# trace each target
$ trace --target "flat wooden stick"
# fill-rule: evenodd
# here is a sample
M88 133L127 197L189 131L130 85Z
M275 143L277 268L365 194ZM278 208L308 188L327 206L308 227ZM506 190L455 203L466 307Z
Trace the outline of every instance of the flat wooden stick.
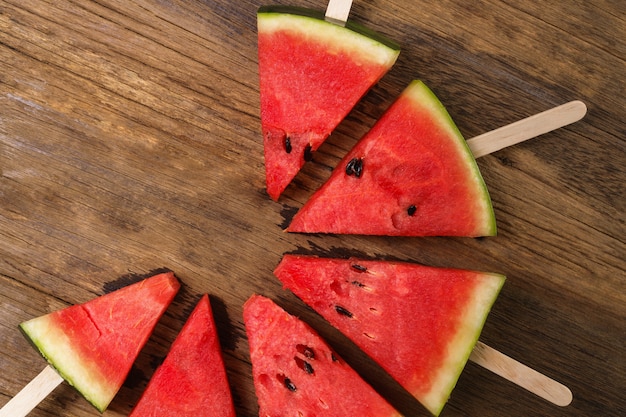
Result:
M564 385L540 373L488 346L479 341L476 345L470 357L470 360L504 378L533 393L559 406L566 406L570 404L573 398L572 392Z
M352 0L329 0L325 15L326 20L343 26L347 22L351 7L352 3Z
M60 384L65 380L50 366L47 366L33 379L14 397L0 409L0 417L23 417L27 415Z
M580 101L572 101L567 103L510 124L467 140L468 145L476 158L492 153L504 148L535 137L575 122L581 119L586 113L587 109L585 104Z

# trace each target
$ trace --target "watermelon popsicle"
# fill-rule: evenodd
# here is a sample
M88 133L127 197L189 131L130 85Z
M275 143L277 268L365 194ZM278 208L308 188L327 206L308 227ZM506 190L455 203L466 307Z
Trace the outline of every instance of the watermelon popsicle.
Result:
M469 359L526 389L560 406L570 404L572 397L568 388L477 341L489 312L506 278L499 274L448 268L432 267L407 262L359 259L353 258L347 259L285 254L274 273L283 285L349 338L393 377L434 415L438 415L446 403L466 363Z
M376 123L345 156L333 171L329 179L314 193L293 218L287 232L403 236L446 236L475 237L496 235L496 221L490 197L475 158L578 120L586 113L586 107L581 101L575 101L539 114L473 139L466 141L443 105L431 90L421 81L413 80Z
M95 407L101 412L105 410L123 383L139 353L147 341L158 321L169 305L180 288L180 284L172 272L164 272L86 302L68 307L21 323L19 328L50 364L0 410L0 417L16 417L25 416L57 386L65 380L74 387Z
M313 154L368 90L382 78L395 63L400 51L399 46L377 33L353 22L341 21L319 11L287 6L263 6L257 11L259 84L261 129L263 138L267 194L276 201L305 163L311 159Z

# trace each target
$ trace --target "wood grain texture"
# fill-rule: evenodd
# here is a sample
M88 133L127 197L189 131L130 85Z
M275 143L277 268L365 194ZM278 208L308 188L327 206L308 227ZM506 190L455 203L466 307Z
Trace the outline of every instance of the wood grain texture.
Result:
M427 264L499 272L509 277L481 335L482 342L567 385L575 397L569 407L557 407L469 362L441 416L620 416L626 414L625 320L626 102L626 6L621 1L564 2L490 1L354 1L349 17L399 42L403 48L396 65L359 103L275 204L265 194L260 130L256 44L256 8L265 3L247 0L98 0L92 1L0 0L0 405L5 403L44 368L44 362L16 329L21 321L105 293L162 267L174 270L184 287L162 320L105 416L126 416L202 293L211 294L238 416L253 417L258 411L251 379L248 348L241 317L242 304L252 293L263 293L311 324L377 389L408 416L427 416L425 410L343 337L281 286L271 273L284 252L400 259ZM290 217L325 179L338 161L413 78L422 79L440 98L467 139L575 99L583 101L589 110L582 121L477 160L492 197L499 228L498 237L482 239L297 235L282 232ZM33 411L31 416L95 416L99 413L64 383ZM326 1L275 1L324 10Z

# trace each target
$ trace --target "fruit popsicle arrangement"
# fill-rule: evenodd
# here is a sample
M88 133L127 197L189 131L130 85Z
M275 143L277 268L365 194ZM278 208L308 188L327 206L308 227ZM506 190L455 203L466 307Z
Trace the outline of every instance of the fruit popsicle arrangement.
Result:
M312 195L291 221L288 232L405 236L447 236L470 237L492 236L496 235L496 221L488 191L475 161L479 157L576 121L584 116L586 108L582 102L572 102L466 141L441 102L423 82L414 79L374 126L340 162L324 185ZM350 338L392 375L435 416L441 412L467 360L471 359L558 405L567 405L571 400L571 390L543 375L538 379L524 377L534 371L477 341L482 325L504 281L503 275L427 267L371 261L370 268L358 262L352 270L332 274L307 258L310 273L319 280L292 280L283 274L284 262L296 263L293 257L286 256L275 272L286 286ZM404 354L394 351L398 346L388 347L374 336L372 326L391 339L384 330L389 323L400 332L402 341L421 331L429 336L425 345L415 346ZM288 146L281 152L268 153L267 125L262 106L261 120L264 139L268 193L275 201L280 196L270 189L270 181L290 163L284 155L292 150ZM360 298L379 304L379 299L371 300L373 289L384 285L376 280L382 278L390 288L404 288L402 296L391 291L393 300L383 304L389 314L376 326L371 318L380 311ZM326 16L328 21L342 27L346 26L351 1L332 0L329 4ZM377 270L371 284L345 278L351 273ZM343 268L352 261L324 260L325 264L340 262ZM443 306L434 317L432 305L437 302ZM437 279L424 281L424 274L435 274ZM498 372L500 366L520 372ZM266 91L261 83L260 91L262 104ZM334 302L338 296L349 308ZM425 297L411 298L407 293L416 293ZM273 89L285 88L277 82ZM460 282L450 278L463 276ZM445 287L456 282L456 288ZM488 358L493 358L497 365L490 363Z
M568 388L478 342L481 329L506 277L500 274L429 267L405 262L285 255L274 273L284 285L358 345L436 416L441 412L468 358L558 405L568 405L572 396ZM342 160L329 179L297 213L287 231L303 233L333 233L402 236L493 236L497 231L489 194L474 159L581 119L587 110L582 102L573 102L466 141L437 97L422 81L413 80L375 125ZM304 164L367 91L395 64L400 47L382 36L347 20L351 1L331 0L325 14L295 7L268 6L258 9L259 76L267 192L276 201ZM21 323L20 327L50 364L40 375L0 411L0 417L24 415L65 379L102 413L110 404L155 325L180 287L172 273L164 273L83 304ZM244 320L249 340L253 378L261 413L314 411L318 415L401 415L360 378L310 327L263 296L254 295L244 304ZM130 415L193 415L212 404L221 415L235 415L208 298L202 297ZM338 391L336 379L350 382ZM129 319L141 330L128 330ZM200 393L199 385L213 388Z
M572 393L565 387L480 343L474 347L487 314L504 280L500 274L434 268L408 263L286 255L274 272L281 282L348 336L413 394L436 416L441 411L469 355L480 364L540 395L558 405L568 405ZM156 322L180 286L172 273L164 273L83 304L27 321L21 326L55 369L70 369L68 380L100 411L104 411L121 385L140 348L138 344L116 339L133 337L142 347ZM252 296L264 302L248 301L244 307L244 319L250 343L254 382L261 408L288 410L316 409L319 415L334 416L346 410L376 409L389 416L401 416L347 365L303 322L277 307L250 308L251 304L272 305L271 301L261 296ZM233 405L208 297L203 295L173 344L163 364L157 369L131 415L136 417L161 412L174 416L197 415L198 410L215 410L221 415L234 416ZM24 417L64 379L50 365L0 410L1 417ZM91 342L100 349L89 349L78 343L71 345L66 334L59 334L59 322L71 321L72 336L91 333ZM350 383L347 391L338 396L334 384L339 376ZM106 330L105 347L93 340L93 329ZM316 351L330 352L331 362L317 361ZM267 380L267 369L283 369L276 380ZM146 299L149 308L161 313L146 319ZM128 326L129 318L140 327L138 333ZM285 328L277 318L281 316L292 323ZM78 359L71 357L84 350L89 353ZM154 303L155 288L164 287L157 292L160 301ZM108 369L108 375L99 374L98 369ZM396 349L405 346L404 355ZM309 330L297 331L290 326Z

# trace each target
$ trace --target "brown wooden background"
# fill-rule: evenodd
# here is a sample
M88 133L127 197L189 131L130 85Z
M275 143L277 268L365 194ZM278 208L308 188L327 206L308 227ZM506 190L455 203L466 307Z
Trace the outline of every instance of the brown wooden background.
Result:
M625 263L626 5L623 1L402 1L356 0L350 17L398 41L404 47L395 68L361 101L276 204L265 195L260 128L256 49L256 9L266 2L218 0L1 0L0 7L0 405L5 403L45 366L16 328L21 321L100 295L161 267L174 270L184 286L142 353L129 378L105 415L126 416L202 292L211 294L238 416L251 417L258 414L240 308L253 292L265 294L315 327L359 372L407 416L426 416L426 412L355 348L292 295L283 291L271 272L285 252L401 259L433 265L503 272L508 278L480 340L569 386L574 394L573 404L565 408L553 406L469 362L442 416L618 416L626 413L625 341L626 295ZM492 197L499 226L498 237L479 239L293 235L281 231L292 215L325 179L337 162L413 78L423 79L441 99L467 138L574 99L587 103L588 116L576 124L478 160ZM35 416L93 416L99 413L64 383L31 414ZM274 2L325 9L326 1L283 0Z

